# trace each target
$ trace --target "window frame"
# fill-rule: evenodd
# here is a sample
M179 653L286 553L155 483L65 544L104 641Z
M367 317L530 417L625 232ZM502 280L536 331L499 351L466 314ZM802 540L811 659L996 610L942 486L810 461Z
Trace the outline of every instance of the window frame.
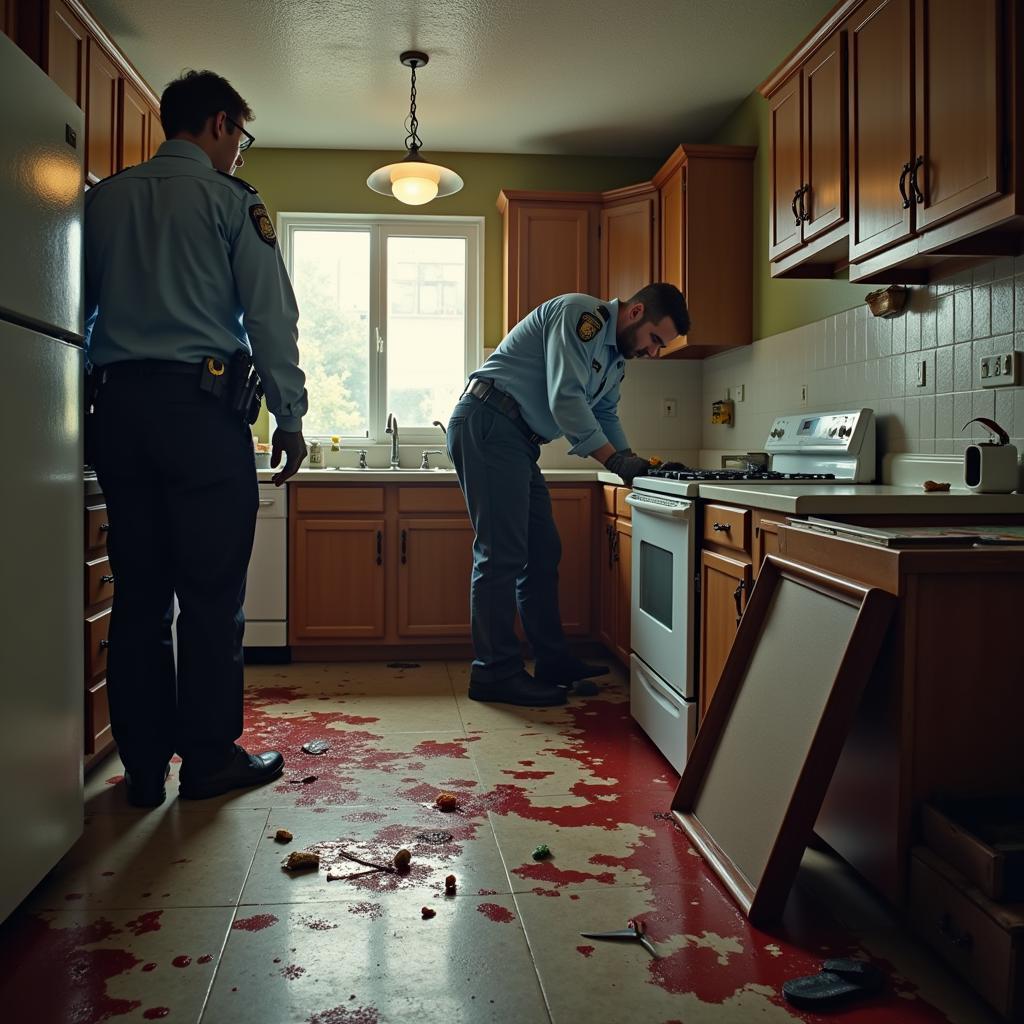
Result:
M368 230L370 235L370 299L367 357L369 361L369 411L368 436L338 435L351 444L380 445L390 440L385 433L387 414L387 341L384 329L387 322L387 238L393 235L403 237L457 237L466 239L466 275L465 300L464 379L481 364L483 350L484 246L485 218L477 216L450 216L424 215L411 218L405 215L296 212L282 212L277 215L277 232L286 269L291 281L293 274L293 239L296 231ZM399 422L400 442L436 445L442 440L436 427L405 427ZM331 434L306 434L307 439L329 440ZM302 340L300 327L300 366Z

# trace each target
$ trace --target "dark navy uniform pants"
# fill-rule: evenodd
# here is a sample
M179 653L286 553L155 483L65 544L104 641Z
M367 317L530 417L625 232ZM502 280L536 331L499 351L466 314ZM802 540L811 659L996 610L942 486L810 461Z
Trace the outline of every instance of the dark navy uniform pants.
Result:
M113 736L127 769L135 773L161 769L175 751L200 771L220 767L242 730L244 593L259 500L250 429L219 400L199 390L195 377L150 373L136 377L111 379L101 386L92 423L95 467L107 504L110 527L108 547L115 592L109 638L107 683ZM172 595L178 597L176 672L171 643Z
M471 625L475 656L470 677L478 682L492 682L511 676L524 669L520 646L513 623L517 606L524 630L537 658L558 660L568 655L558 604L558 566L562 547L553 518L549 491L537 464L540 450L508 417L477 398L468 395L461 399L450 418L447 434L448 451L462 488L475 532L474 561L471 584Z

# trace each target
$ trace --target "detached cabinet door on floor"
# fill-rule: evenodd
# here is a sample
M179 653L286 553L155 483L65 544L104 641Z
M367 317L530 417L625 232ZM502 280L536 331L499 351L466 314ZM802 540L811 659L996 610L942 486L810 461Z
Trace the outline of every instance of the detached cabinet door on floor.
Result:
M467 517L457 518L399 518L398 523L398 634L403 637L447 637L463 639L470 636L470 581L472 572L474 531Z
M381 517L369 519L299 519L295 526L291 596L292 635L294 639L334 639L383 637L385 628L385 578L384 543L385 519Z

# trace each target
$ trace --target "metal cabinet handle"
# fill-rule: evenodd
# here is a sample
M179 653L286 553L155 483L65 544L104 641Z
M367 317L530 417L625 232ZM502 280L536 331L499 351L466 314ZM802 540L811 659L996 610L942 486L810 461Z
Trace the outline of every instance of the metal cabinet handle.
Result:
M713 523L713 530L716 532L725 532L727 533L731 531L731 524L727 523L724 524L717 521Z
M102 533L108 532L110 529L110 523L101 523L99 526L99 531Z
M739 625L743 611L741 602L743 593L745 589L745 581L740 580L733 594L736 607L736 624Z
M947 911L939 919L937 924L938 932L956 948L970 950L973 946L973 937L970 932L959 929Z
M407 563L407 531L403 529L401 532L401 555L400 560L403 565Z
M101 639L99 643L99 647L102 651L110 647L110 643L109 639Z
M615 529L610 525L606 525L605 529L608 548L608 568L612 569L614 562Z
M911 205L911 201L907 194L905 187L906 178L911 173L911 164L908 162L903 165L899 180L899 190L902 200L902 205L904 209L908 209Z
M797 208L797 203L801 196L802 186L796 190L795 190L791 204L791 209L795 222L795 226L799 227L801 223L801 216Z
M378 530L376 533L376 563L378 566L382 565L382 531Z
M925 198L920 188L918 180L918 172L924 164L924 155L917 155L910 172L910 181L911 193L916 203L923 204Z
M617 530L613 529L612 531L613 549L613 554L614 562L617 563L620 561L620 535Z
M261 507L265 507L273 505L275 503L273 499L259 499L259 504Z
M100 577L100 584L109 584L114 582L114 575L104 575Z
M806 209L804 200L810 189L809 183L803 185L799 194L799 221L804 222L808 222L810 217Z

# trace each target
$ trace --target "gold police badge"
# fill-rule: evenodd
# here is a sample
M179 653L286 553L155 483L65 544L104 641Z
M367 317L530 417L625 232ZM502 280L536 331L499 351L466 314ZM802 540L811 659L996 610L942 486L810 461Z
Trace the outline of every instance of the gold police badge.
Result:
M596 316L589 312L583 312L579 319L576 328L577 335L581 341L588 342L592 340L603 327L602 321Z
M272 247L276 246L276 234L267 210L263 204L255 204L249 208L249 214L260 239Z

